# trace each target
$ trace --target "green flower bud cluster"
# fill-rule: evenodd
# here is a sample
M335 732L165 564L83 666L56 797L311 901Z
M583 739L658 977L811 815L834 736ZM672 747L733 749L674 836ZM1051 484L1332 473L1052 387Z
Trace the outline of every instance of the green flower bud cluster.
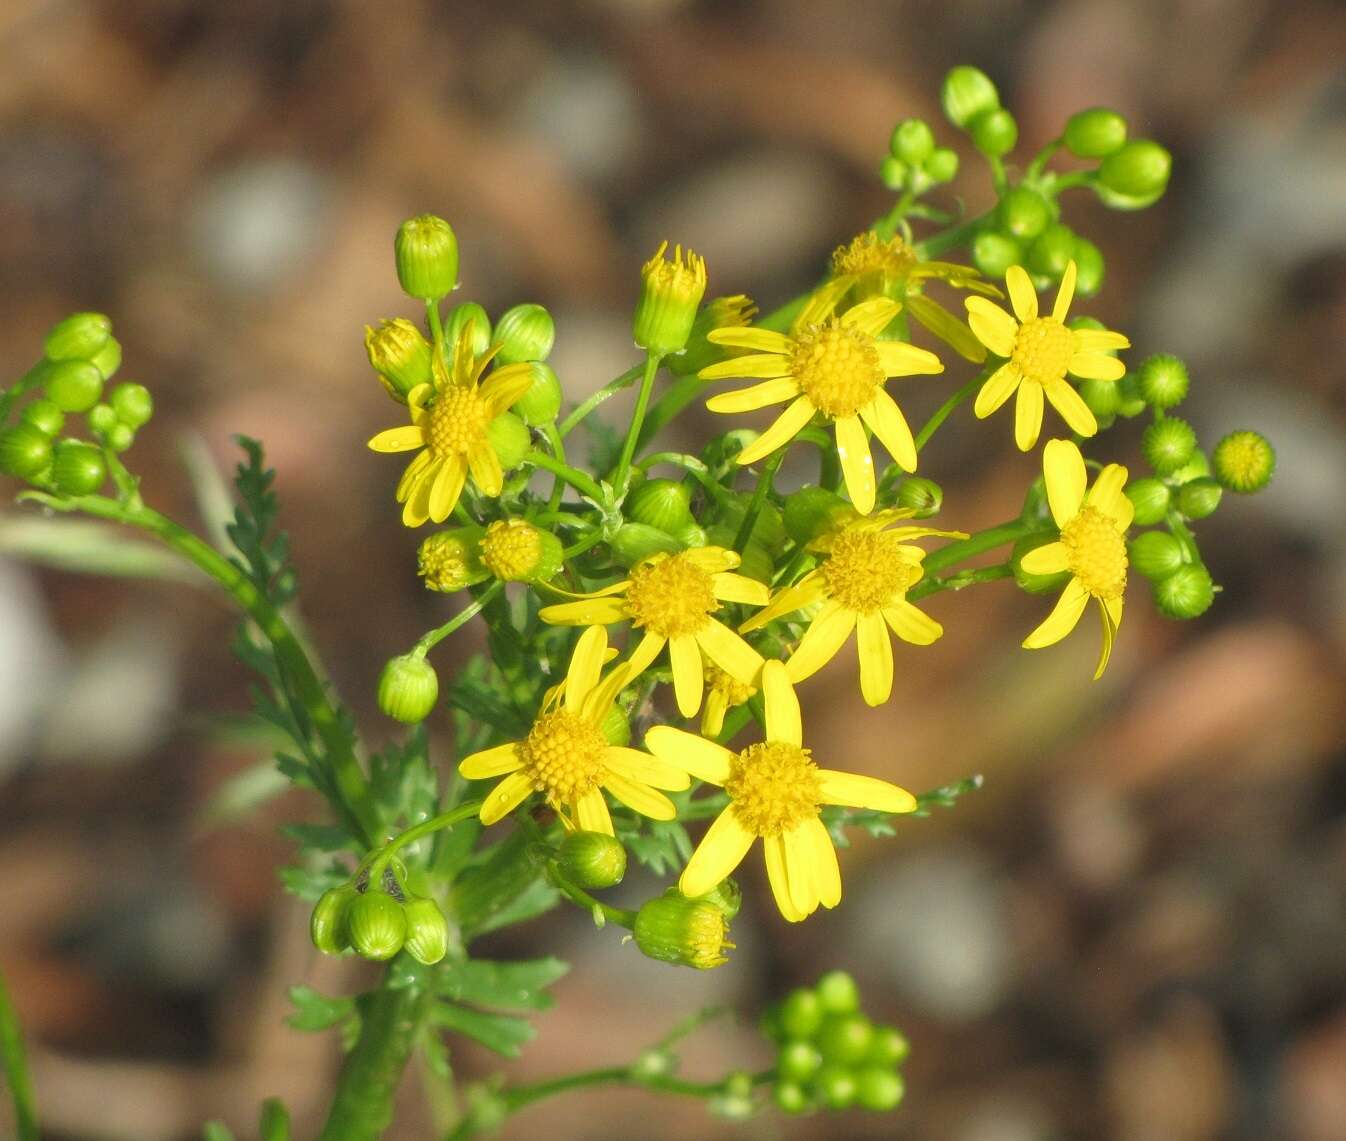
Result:
M405 886L405 869L395 860L385 870L377 887L370 883L367 869L350 882L328 890L319 899L311 916L310 933L313 944L325 954L339 954L349 949L366 959L385 962L404 950L415 960L428 966L440 961L448 951L449 928L443 912L434 900L414 894Z
M899 1106L906 1089L899 1069L909 1054L908 1040L896 1028L876 1025L860 1011L858 988L849 973L834 970L821 977L814 988L798 988L765 1014L764 1030L777 1046L774 1094L776 1105L786 1113L797 1114L821 1108L841 1110L856 1107L883 1113Z
M893 130L889 145L889 153L880 164L880 178L889 189L896 191L909 190L917 196L936 185L949 182L956 176L959 164L958 156L952 149L938 146L930 125L923 120L914 118L902 121Z

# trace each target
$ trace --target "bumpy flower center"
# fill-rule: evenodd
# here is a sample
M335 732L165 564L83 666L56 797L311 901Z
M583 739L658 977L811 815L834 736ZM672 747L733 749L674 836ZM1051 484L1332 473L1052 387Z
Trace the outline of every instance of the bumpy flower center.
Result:
M822 325L811 327L795 335L790 371L813 404L826 415L834 418L851 416L871 401L885 380L874 338L833 318Z
M632 571L625 604L635 626L643 627L660 636L669 638L692 634L703 628L719 605L714 595L711 576L680 553L661 559L653 559L639 565Z
M822 570L829 596L849 609L864 613L878 610L900 600L920 576L920 567L906 556L897 537L891 533L858 531L844 531L834 539L831 553Z
M426 429L428 445L432 452L440 456L464 455L483 441L490 418L488 407L472 388L455 385L448 387L436 396L434 404L429 408Z
M837 248L832 255L832 271L834 276L878 274L888 283L896 283L905 278L918 259L910 248L900 237L895 236L884 240L871 231L854 238L849 244Z
M1128 562L1125 540L1113 520L1095 507L1086 506L1062 528L1061 540L1067 549L1069 569L1092 596L1106 600L1121 598L1125 588Z
M494 521L487 529L480 546L482 562L496 577L506 581L516 581L526 578L536 568L541 552L541 538L537 529L522 519Z
M711 691L723 695L728 706L733 707L744 703L757 692L757 687L743 682L714 665L705 667L705 681Z
M546 794L555 803L571 804L598 785L606 773L605 756L607 744L598 728L566 709L560 709L540 716L519 748L523 771L532 781L535 789Z
M745 828L762 837L778 835L819 814L821 799L816 767L807 749L781 742L765 742L749 746L730 762L730 774L724 785L736 817Z
M461 540L447 532L429 536L422 544L418 553L418 569L428 589L452 593L463 588L471 578L467 552Z
M1072 333L1065 325L1051 317L1040 317L1021 325L1017 333L1011 359L1019 368L1025 377L1045 385L1064 378L1072 355Z

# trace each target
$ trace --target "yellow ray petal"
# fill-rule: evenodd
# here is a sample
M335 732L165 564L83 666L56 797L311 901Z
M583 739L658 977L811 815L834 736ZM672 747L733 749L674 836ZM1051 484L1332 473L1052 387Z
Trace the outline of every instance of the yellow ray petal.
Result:
M806 916L815 912L820 901L813 862L813 845L803 831L802 826L797 826L781 837L783 843L788 889L792 903L797 911Z
M896 462L904 471L911 472L917 468L917 453L914 439L908 423L896 402L881 388L876 393L871 402L860 410L860 416L871 429Z
M689 635L674 636L668 640L676 702L683 717L692 717L699 711L704 691L704 675L701 651L695 638Z
M709 574L715 574L737 568L741 563L741 556L736 552L727 548L716 546L707 546L687 550L680 555L685 561Z
M1052 315L1056 321L1064 323L1068 314L1075 292L1077 276L1077 267L1075 262L1072 258L1068 263L1062 277L1053 308Z
M668 762L636 749L619 746L609 746L605 754L605 763L610 770L628 779L669 791L681 791L690 787L690 777L686 771Z
M448 459L442 459L439 466L432 464L423 473L408 489L407 498L405 502L402 517L404 525L416 528L429 520L429 502L434 482L443 466L455 461Z
M1108 350L1120 350L1130 347L1129 338L1122 333L1110 330L1078 329L1072 331L1073 352L1078 353L1101 353Z
M1015 438L1017 447L1022 451L1029 451L1034 447L1040 435L1043 415L1043 390L1041 385L1032 380L1025 378L1018 388L1015 413Z
M767 739L802 747L802 717L798 699L782 662L770 660L762 669L762 689L765 706L765 725Z
M624 600L618 598L598 598L551 605L540 609L539 616L546 623L561 625L605 625L623 621L627 617Z
M653 662L665 646L667 639L663 636L647 631L628 659L626 664L631 676L635 677L644 672Z
M444 461L431 487L428 504L429 517L436 522L442 522L447 519L459 500L467 473L466 467L460 457L450 457Z
M791 324L791 331L795 332L820 323L832 314L838 304L854 284L854 275L840 275L816 289L805 305L800 311Z
M633 677L628 665L624 663L613 668L586 697L581 705L580 716L596 727L600 726L619 693L629 684Z
M408 451L425 446L426 441L425 432L418 426L414 424L396 427L382 431L369 440L367 446L372 450L383 453L395 453Z
M756 378L769 379L787 377L790 372L790 361L788 357L775 353L759 353L737 356L712 364L700 370L698 376L706 381L729 378ZM741 409L715 407L713 398L706 405L714 411L737 411Z
M517 743L511 742L475 753L463 759L459 766L459 772L464 778L475 780L504 775L517 770L521 765Z
M943 363L934 353L902 341L881 341L876 344L879 357L879 362L885 377L896 377L914 375L931 375L941 373L944 369Z
M675 819L677 814L676 807L668 797L641 782L631 780L622 775L610 770L603 781L603 785L618 801L635 811L651 819L667 821Z
M723 812L713 821L687 863L678 882L679 891L690 897L701 896L711 891L734 871L743 860L756 836L741 825L732 807Z
M1087 438L1096 434L1098 427L1094 414L1073 387L1066 380L1056 380L1046 387L1047 397L1072 430Z
M764 627L773 620L814 603L823 597L826 590L825 579L814 570L798 583L776 593L765 607L740 627L740 632L745 633Z
M482 823L488 825L497 822L523 802L533 790L533 783L530 777L521 772L516 771L508 775L494 787L483 801L479 816Z
M801 396L785 409L768 429L736 457L736 462L741 465L751 464L773 452L793 439L811 420L815 411L814 405L807 397Z
M607 646L607 634L603 625L596 625L588 627L577 641L569 663L564 684L566 709L578 714L585 696L597 685L606 656Z
M790 354L793 346L790 338L776 331L750 327L723 327L710 331L707 335L707 340L718 345L754 350L767 353Z
M708 400L706 405L709 410L720 413L736 413L752 411L795 398L801 393L800 385L794 377L783 374L747 388L719 394Z
M595 787L580 796L574 805L575 815L580 829L584 831L597 832L614 835L611 817L607 804L601 792Z
M656 757L687 772L695 779L721 786L728 779L731 759L736 755L722 746L691 733L668 726L650 727L645 736L645 745Z
M890 635L882 613L873 612L859 615L857 622L857 644L859 655L861 688L864 699L871 707L885 703L891 695L893 680L893 659Z
M840 903L842 896L841 876L836 851L826 827L819 818L815 817L802 823L798 829L800 842L807 850L819 901L824 908L834 908Z
M1117 630L1116 624L1108 607L1102 600L1098 600L1098 609L1101 621L1102 635L1100 658L1092 680L1099 680L1103 674L1110 658Z
M765 606L770 599L770 589L766 584L739 574L728 572L718 572L711 575L713 592L716 598L721 601L757 606Z
M1067 636L1076 626L1090 596L1078 579L1071 578L1050 615L1021 643L1025 649L1037 649L1052 645Z
M1028 274L1022 266L1010 266L1006 274L1006 284L1014 312L1019 322L1026 323L1038 317L1038 298Z
M792 681L801 681L814 674L831 660L849 637L856 624L857 613L836 602L827 602L814 617L807 631L786 663L787 674Z
M408 465L400 479L396 489L395 498L398 503L404 502L410 489L415 482L438 457L428 448L418 453Z
M901 307L899 303L885 297L872 298L852 307L840 317L841 324L855 329L876 338L899 312Z
M1003 309L982 297L970 297L965 299L970 328L980 342L991 352L1000 357L1008 358L1012 356L1019 326L1012 316Z
M847 807L863 808L892 813L909 813L917 808L916 798L908 791L890 782L874 777L821 768L816 771L823 803Z
M468 455L468 460L473 481L481 492L488 496L499 496L503 485L503 472L498 455L489 443L483 440L471 449Z
M860 420L856 415L836 419L835 424L838 457L842 470L844 483L853 505L860 514L867 514L873 509L876 495L876 485L872 455L868 439Z
M769 883L778 908L785 919L790 922L799 922L807 917L807 913L799 910L793 903L787 870L784 840L781 835L764 837L764 851Z
M1109 464L1100 473L1085 499L1087 503L1108 515L1117 522L1119 530L1125 530L1131 525L1135 507L1123 491L1129 474L1126 467L1116 464Z
M884 618L897 636L908 643L916 645L930 645L942 635L943 631L940 624L911 603L903 599L885 608L882 613Z
M482 385L479 391L479 396L489 407L493 417L505 411L520 399L532 387L533 371L531 364L525 362L508 365L493 372Z
M1126 367L1120 359L1100 353L1074 352L1071 357L1067 367L1069 373L1083 379L1092 379L1100 381L1118 381L1125 375Z
M984 361L987 354L986 348L969 327L940 305L922 294L909 294L906 299L908 313L930 332L944 341L967 360L980 364Z
M974 413L977 418L987 418L1003 405L1021 384L1022 374L1018 366L1011 361L1007 361L990 376L980 389L974 403Z
M763 657L737 634L718 621L711 619L694 636L697 643L712 662L736 680L745 684L754 684L763 666Z
M1051 513L1058 527L1062 527L1077 515L1084 501L1087 478L1087 473L1083 457L1077 445L1070 440L1052 439L1046 444L1043 454L1044 481Z
M1028 574L1043 575L1053 575L1068 569L1068 551L1064 544L1059 542L1051 542L1027 552L1021 559L1021 566Z

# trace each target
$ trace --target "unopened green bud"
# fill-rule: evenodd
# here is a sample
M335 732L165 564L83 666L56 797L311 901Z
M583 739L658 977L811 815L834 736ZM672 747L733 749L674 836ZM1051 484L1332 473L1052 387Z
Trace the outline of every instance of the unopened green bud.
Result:
M560 382L552 368L543 361L535 361L530 364L532 378L530 388L511 406L511 410L530 426L539 426L552 423L558 415L562 401L562 392Z
M1191 459L1197 442L1195 431L1187 421L1174 417L1167 417L1151 424L1142 435L1142 453L1153 470L1160 475L1169 475L1177 471Z
M821 1052L811 1042L794 1039L785 1042L778 1053L776 1066L777 1074L784 1080L794 1082L808 1082L820 1068L822 1064Z
M1137 381L1141 395L1154 407L1164 410L1177 406L1188 395L1190 381L1187 367L1181 359L1169 354L1156 354L1147 358L1141 365L1137 373Z
M1127 140L1127 121L1117 112L1107 108L1093 108L1076 113L1068 120L1062 136L1069 152L1079 158L1090 159L1104 158L1119 150Z
M1105 275L1105 261L1102 252L1098 246L1084 238L1077 236L1074 253L1077 270L1076 289L1081 297L1093 297L1101 290Z
M627 854L621 842L606 833L581 831L568 833L559 845L557 861L559 869L565 878L583 888L604 889L620 884L627 869Z
M1040 235L1054 219L1052 206L1045 197L1029 187L1017 186L1008 191L999 206L999 222L1002 229L1021 240L1030 240Z
M905 120L897 125L890 138L890 152L896 158L913 166L921 166L935 150L935 139L929 124L920 119L913 118Z
M973 119L969 127L971 138L977 149L989 157L1002 158L1013 150L1018 140L1018 124L1011 112L1002 108L983 111Z
M1016 583L1026 592L1034 595L1052 593L1060 589L1069 578L1069 570L1051 574L1036 574L1025 569L1022 564L1023 559L1030 551L1060 540L1056 533L1040 533L1022 537L1013 545L1011 557L1011 566Z
M664 258L669 243L664 242L642 269L642 290L633 321L635 344L656 356L665 356L682 351L687 344L707 282L704 260L688 249L685 260L681 246L676 247L672 259Z
M112 322L106 315L92 312L84 312L70 315L59 322L49 331L44 341L44 354L50 361L78 360L90 360L104 348L111 334Z
M619 564L628 568L657 553L676 553L681 546L674 538L658 528L643 523L627 523L618 528L608 541L613 557Z
M386 716L405 724L419 724L431 713L437 701L439 689L436 671L422 656L412 653L393 658L385 665L378 684L377 697L379 708Z
M1021 263L1024 257L1022 245L1009 234L995 230L984 230L975 236L972 245L972 258L975 265L987 277L1002 278L1010 266Z
M453 291L458 283L459 254L456 236L448 222L434 215L424 214L402 222L395 237L394 246L396 271L401 287L409 296L426 301L438 301Z
M910 1054L911 1048L909 1041L901 1031L891 1026L876 1027L865 1061L867 1066L891 1068L904 1062Z
M1031 272L1053 278L1060 278L1075 255L1078 237L1066 226L1060 222L1049 225L1028 247L1025 264Z
M809 988L800 988L791 992L781 1004L779 1020L782 1033L789 1039L802 1040L812 1039L820 1028L826 1013L816 990Z
M418 571L428 589L445 593L453 593L484 580L490 573L481 563L479 546L482 536L482 529L476 526L443 531L432 534L422 542L418 551Z
M23 410L19 422L30 425L49 437L53 437L62 430L66 416L52 400L39 398L28 404Z
M1121 402L1117 412L1120 416L1130 419L1138 415L1148 407L1144 397L1140 394L1138 381L1135 372L1129 372L1117 383Z
M1199 448L1195 448L1187 462L1169 475L1169 479L1174 483L1179 486L1191 480L1210 475L1211 471L1210 464L1204 452Z
M681 481L662 479L651 479L642 483L633 490L627 501L627 513L633 521L651 526L675 536L683 529L694 522L689 507L691 496L690 488Z
M1158 523L1165 518L1171 504L1171 491L1163 480L1151 477L1145 477L1130 482L1125 489L1125 493L1131 501L1134 509L1134 522L1141 526L1150 526Z
M87 422L90 430L99 436L104 437L116 427L121 422L116 412L109 403L98 403L87 414Z
M57 445L54 454L51 476L58 492L71 496L90 495L101 487L107 477L107 466L102 451L93 445L74 440L67 440Z
M1080 381L1079 391L1084 402L1099 420L1118 414L1122 401L1117 381L1090 379Z
M403 905L387 893L371 888L351 901L346 913L348 934L352 946L364 958L380 961L390 959L402 949L407 935L407 920Z
M481 540L479 549L481 562L495 577L503 581L545 582L556 575L563 560L563 551L560 540L555 534L541 529L523 519L497 520L488 526Z
M815 1088L823 1103L828 1109L839 1112L849 1108L854 1104L858 1090L855 1074L847 1067L836 1065L827 1065L819 1073L815 1082Z
M119 341L114 337L109 337L101 349L88 360L96 367L104 380L109 380L116 373L122 361L122 347Z
M959 167L959 160L956 152L948 148L936 148L926 160L924 166L925 173L935 183L946 183L951 181L956 177Z
M532 439L530 431L520 418L507 410L491 421L486 430L487 439L499 459L502 469L507 472L517 468L531 449Z
M335 955L349 949L348 914L350 906L359 895L351 884L345 884L325 891L317 902L311 915L310 934L314 946L323 953Z
M1198 520L1206 518L1215 512L1221 500L1223 489L1218 481L1208 476L1202 476L1185 482L1180 486L1177 496L1177 506L1180 513L1189 519Z
M1165 579L1179 569L1184 564L1184 552L1181 544L1170 532L1157 530L1140 533L1128 543L1128 555L1130 564L1137 572L1154 581Z
M866 1058L873 1039L873 1027L869 1019L858 1011L847 1013L831 1013L826 1016L817 1036L817 1043L825 1061L853 1068Z
M806 1092L799 1084L788 1081L778 1081L773 1087L773 1100L778 1109L785 1113L793 1115L804 1113L811 1107L811 1102Z
M922 477L908 476L902 480L897 490L897 506L915 511L914 517L918 519L930 518L939 512L942 505L943 492L941 487L932 480Z
M635 943L645 955L660 961L702 969L709 969L727 962L726 949L732 949L733 944L727 941L728 925L721 908L709 903L687 899L676 892L648 900L638 911L633 929Z
M978 115L1001 106L996 86L985 73L974 67L963 65L951 69L944 79L941 91L941 104L948 119L960 128L967 127Z
M886 1112L895 1109L903 1100L905 1093L905 1084L903 1078L892 1070L875 1067L866 1067L856 1074L856 1103L864 1109L877 1112Z
M21 423L0 431L0 470L8 475L26 479L38 475L53 462L53 446L50 436L32 424Z
M726 922L732 922L737 916L742 906L742 889L734 878L726 878L709 892L695 898L718 907L724 915ZM671 893L677 889L670 889Z
M153 396L146 387L138 383L126 382L118 385L111 390L108 396L108 402L121 422L134 429L139 429L151 420L154 410Z
M628 745L631 739L631 727L629 718L620 705L612 704L608 709L600 726L600 731L608 744L620 747Z
M555 335L554 320L546 308L537 303L525 303L510 307L496 322L493 338L501 347L496 359L503 364L545 360L553 347Z
M804 545L831 530L842 521L853 516L854 510L835 492L813 485L807 485L787 496L784 502L783 521L786 532L796 544Z
M721 328L740 328L749 326L758 309L747 295L732 295L712 299L697 312L685 350L666 361L669 371L678 376L693 375L711 364L748 351L715 344L706 339L709 332Z
M403 907L406 929L404 948L416 961L425 965L432 965L442 960L448 949L448 926L444 915L437 903L430 898L418 897L408 901Z
M1151 140L1141 139L1128 142L1102 160L1097 173L1100 187L1127 200L1138 202L1152 201L1164 192L1171 172L1171 156L1165 148Z
M692 549L707 546L709 539L706 530L696 523L691 523L680 529L674 536L681 547L685 549Z
M432 378L432 353L431 346L415 324L403 317L381 321L377 327L366 326L364 340L369 360L390 396L405 404L408 392L419 385L430 383Z
M94 364L86 360L66 360L53 365L46 375L45 388L48 398L62 411L68 413L83 413L91 409L100 400L104 385L104 376Z
M1215 475L1222 485L1232 491L1244 494L1259 491L1269 483L1275 471L1276 457L1273 447L1265 437L1253 430L1240 430L1227 435L1217 444L1212 457Z
M117 453L124 453L133 445L135 437L135 430L119 420L104 435L103 441L108 448Z
M486 311L479 303L468 301L459 304L452 309L444 325L445 342L451 352L455 350L464 328L470 323L471 329L469 344L470 350L475 359L485 353L492 343L492 324Z
M1202 564L1190 564L1182 567L1170 576L1155 584L1154 593L1157 608L1167 617L1186 620L1198 617L1210 607L1214 598L1215 588L1208 570Z
M899 191L904 188L910 171L908 164L890 154L882 159L879 166L879 179L888 190Z
M825 973L818 981L815 988L824 1012L830 1014L849 1014L859 1009L859 991L853 977L845 971L835 970Z

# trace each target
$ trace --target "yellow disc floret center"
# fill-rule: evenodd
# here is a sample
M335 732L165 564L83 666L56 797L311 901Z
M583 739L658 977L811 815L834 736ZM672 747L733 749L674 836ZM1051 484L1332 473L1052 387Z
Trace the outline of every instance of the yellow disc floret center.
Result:
M729 706L739 706L757 693L757 687L741 681L714 665L710 665L705 668L705 678L707 686L712 692L722 695Z
M920 566L906 556L896 536L882 532L846 531L833 540L831 553L822 570L829 596L847 608L862 613L879 610L900 600L921 575Z
M730 763L730 775L723 785L731 801L731 809L743 827L761 837L775 836L819 815L821 798L817 769L807 749L781 742L766 742L753 745L739 753Z
M904 279L917 262L915 254L900 236L882 239L871 231L854 238L849 244L837 248L832 255L832 271L834 276L863 276L872 274L880 276L886 284L894 284Z
M662 558L653 558L637 566L632 572L626 595L626 605L634 625L666 638L695 634L705 626L711 613L719 607L710 575L680 553Z
M1050 384L1065 377L1071 359L1073 342L1071 332L1064 324L1051 317L1033 319L1021 325L1017 333L1011 359L1017 365L1024 376L1043 385Z
M519 746L521 769L532 781L535 789L545 794L554 803L571 804L598 785L606 774L605 756L608 744L597 727L565 708L540 715L526 738Z
M482 562L497 578L507 581L516 581L527 578L535 569L541 554L541 537L538 529L522 519L498 520L489 526L482 540L480 549Z
M473 389L464 386L454 385L439 393L429 410L425 428L427 443L432 452L440 456L465 455L485 440L485 433L490 420L489 408Z
M811 327L795 335L791 366L791 373L814 405L827 416L834 418L851 416L871 401L885 380L875 338L834 318L821 325Z
M1104 600L1113 600L1121 597L1125 589L1128 561L1125 539L1114 520L1094 507L1086 506L1062 528L1061 540L1067 549L1069 569L1091 595Z

